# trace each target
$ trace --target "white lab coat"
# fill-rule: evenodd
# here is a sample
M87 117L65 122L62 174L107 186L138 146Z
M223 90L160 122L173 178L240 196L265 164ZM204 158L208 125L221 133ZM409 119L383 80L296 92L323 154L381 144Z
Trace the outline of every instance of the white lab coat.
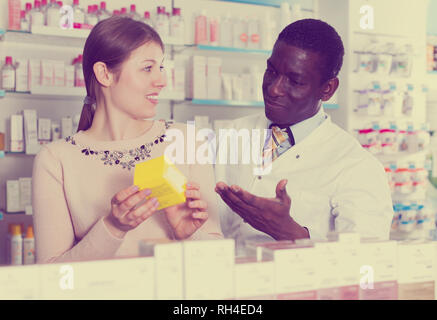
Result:
M230 185L235 184L255 195L263 197L275 197L276 184L282 179L288 179L287 191L291 199L290 216L302 226L308 228L311 238L317 240L326 239L328 232L334 228L339 232L358 232L363 237L376 237L388 240L393 213L391 195L386 174L382 165L375 157L361 147L359 143L349 134L332 122L328 115L326 120L306 138L287 151L274 161L271 173L263 176L256 176L253 170L256 164L242 164L242 155L252 151L239 143L239 164L219 164L219 158L215 166L217 182L222 181ZM219 198L222 229L225 236L234 238L239 245L248 240L273 240L270 236L255 229L246 223ZM263 113L258 115L238 119L229 123L228 128L241 129L268 129L268 120ZM334 207L338 215L334 221L331 213ZM260 141L261 150L264 142L262 134ZM217 141L219 146L222 141Z

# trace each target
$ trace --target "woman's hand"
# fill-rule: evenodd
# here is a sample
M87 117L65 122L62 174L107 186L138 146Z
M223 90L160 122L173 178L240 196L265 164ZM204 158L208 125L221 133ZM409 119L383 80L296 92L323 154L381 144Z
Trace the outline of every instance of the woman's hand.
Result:
M110 230L112 234L120 238L124 236L126 232L135 228L140 224L151 216L155 212L159 205L159 204L156 198L152 198L145 201L146 197L152 193L148 188L138 192L138 186L132 186L115 194L111 201L111 213L106 217L104 219L106 225Z
M185 193L186 198L186 202L184 203L169 207L164 209L168 221L174 232L176 239L181 240L188 238L193 234L205 223L208 218L207 207L207 202L201 199L200 188L198 184L190 182L187 185Z

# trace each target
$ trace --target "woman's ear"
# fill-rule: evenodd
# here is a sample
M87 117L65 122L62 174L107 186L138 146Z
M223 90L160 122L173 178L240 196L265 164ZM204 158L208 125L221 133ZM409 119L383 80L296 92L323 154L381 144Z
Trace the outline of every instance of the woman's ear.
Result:
M113 80L113 75L108 69L105 63L101 62L96 62L93 67L93 70L97 80L101 85L105 87L109 87L112 84Z
M337 89L339 85L339 80L337 77L331 79L326 82L323 88L321 99L323 101L327 101L333 96Z

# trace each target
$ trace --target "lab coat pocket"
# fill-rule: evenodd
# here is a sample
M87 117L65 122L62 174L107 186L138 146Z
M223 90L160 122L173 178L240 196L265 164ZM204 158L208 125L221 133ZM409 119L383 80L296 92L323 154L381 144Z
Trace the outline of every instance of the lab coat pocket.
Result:
M306 191L298 191L293 194L291 206L291 216L297 223L309 230L311 239L317 240L326 239L330 226L331 213L330 198L328 195L318 194L317 190L313 192Z

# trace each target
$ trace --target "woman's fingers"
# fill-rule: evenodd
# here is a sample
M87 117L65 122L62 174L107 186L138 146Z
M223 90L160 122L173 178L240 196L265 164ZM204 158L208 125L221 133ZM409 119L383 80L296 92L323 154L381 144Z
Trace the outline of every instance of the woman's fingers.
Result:
M200 185L198 183L194 182L188 182L186 185L186 190L200 190Z
M129 211L137 205L142 201L144 201L145 198L151 194L151 190L147 189L144 189L144 190L136 192L136 193L132 195L127 198L117 206L117 213L119 216Z
M207 209L207 205L206 201L202 200L196 200L192 201L188 201L188 207L192 209L201 209L203 211Z
M158 208L159 204L157 199L156 198L152 198L148 200L143 204L137 208L134 209L127 213L125 217L129 220L135 220L140 219L145 220L146 219ZM143 218L144 215L144 219Z
M203 212L197 211L199 212L194 212L192 215L193 218L196 219L203 220L207 220L208 218L208 214L207 212Z
M199 190L191 189L193 190L189 190L185 191L185 194L186 198L193 199L201 199L201 195Z

